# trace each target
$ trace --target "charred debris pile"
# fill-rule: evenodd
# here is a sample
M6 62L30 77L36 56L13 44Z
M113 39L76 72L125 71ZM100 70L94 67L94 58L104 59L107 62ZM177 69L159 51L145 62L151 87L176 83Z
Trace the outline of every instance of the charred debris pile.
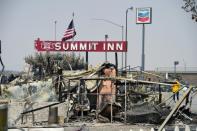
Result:
M181 103L179 106L171 106L172 100L172 96L169 95L169 98L163 98L163 91L171 89L171 86L174 84L172 80L167 80L162 76L151 73L138 71L131 68L117 69L116 66L110 63L105 63L98 67L92 68L88 70L73 70L70 61L66 63L67 67L72 70L68 71L61 67L61 63L51 61L51 57L47 57L47 59L39 59L35 60L26 57L26 62L30 64L31 70L28 71L17 76L13 75L9 80L5 82L1 81L1 93L0 100L22 101L26 102L35 101L55 102L49 105L21 112L21 116L23 116L36 111L38 112L43 109L54 107L62 103L66 103L67 107L64 117L64 123L79 121L90 122L114 122L114 121L126 123L142 123L161 124L166 119L170 119L166 122L173 122L178 119L184 122L191 123L196 122L196 115L190 111L191 105L191 96L195 93L195 89L190 91L190 95L186 94L183 100L187 101L185 105ZM80 64L80 58L77 58L78 64L84 66L83 62ZM186 87L185 85L181 84L180 91ZM173 115L169 116L169 115L174 109ZM64 56L59 59L64 59ZM53 116L55 119L57 116ZM40 64L37 62L40 61Z

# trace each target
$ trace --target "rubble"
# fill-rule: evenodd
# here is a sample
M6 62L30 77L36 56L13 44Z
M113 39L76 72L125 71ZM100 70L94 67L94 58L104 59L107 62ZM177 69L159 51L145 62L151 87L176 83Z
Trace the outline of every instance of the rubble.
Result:
M1 84L1 94L0 99L6 100L10 100L8 114L15 114L8 116L8 123L9 127L18 126L34 126L39 125L46 126L52 123L65 125L63 124L67 123L80 121L89 122L102 122L107 123L111 122L138 123L144 123L159 124L164 121L172 109L170 106L166 105L166 101L161 101L161 92L157 92L153 90L160 85L165 86L171 86L172 84L165 81L161 81L161 77L153 76L154 81L150 80L151 73L144 74L144 79L142 80L136 77L136 72L127 74L124 76L117 76L118 72L116 66L110 63L105 63L98 68L96 68L86 71L63 71L62 69L58 69L56 74L52 76L47 76L40 80L36 80L32 77L26 75L25 77L18 77L14 79L7 84ZM196 120L187 115L181 115L191 120ZM51 117L49 112L54 108L53 112ZM180 114L184 112L181 109L179 113Z

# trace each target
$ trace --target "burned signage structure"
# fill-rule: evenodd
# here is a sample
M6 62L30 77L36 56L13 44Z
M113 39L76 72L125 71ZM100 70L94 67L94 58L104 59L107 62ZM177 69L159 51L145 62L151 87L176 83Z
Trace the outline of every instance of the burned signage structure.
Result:
M53 73L38 79L29 77L24 80L20 77L7 84L2 86L3 96L6 97L9 95L13 98L24 99L25 103L20 115L13 121L15 122L21 119L23 125L23 118L31 114L33 126L38 115L33 112L38 112L45 109L48 109L48 119L39 123L57 124L57 118L58 112L57 106L62 104L67 105L62 109L64 112L61 117L62 123L68 123L77 121L92 122L113 122L115 121L127 123L152 123L157 124L162 122L167 118L169 121L169 117L167 117L173 109L162 100L161 86L171 86L175 83L170 83L163 77L152 73L141 71L131 69L133 68L128 68L119 70L116 65L106 62L98 67L87 70L73 71L63 70L59 65ZM107 43L102 41L95 42L91 41L85 41L81 42L77 41L73 42L43 41L38 39L35 43L35 48L39 51L66 51L64 49L78 51L100 51L105 52L106 50L111 51L127 51L125 41L108 41ZM33 108L33 103L42 99L46 101L54 101L50 104ZM181 108L180 111L177 107L176 111L180 115L189 118L187 114L189 114L185 108ZM46 59L49 64L51 59ZM194 118L190 121L194 122ZM53 69L53 66L48 67Z
M63 71L60 67L58 71L57 70L56 78L52 80L52 84L56 91L56 95L58 96L59 103L55 103L42 107L22 112L22 115L54 106L58 105L62 103L66 103L66 113L64 117L65 119L65 123L77 121L94 122L92 121L103 122L111 122L116 121L128 123L128 122L135 123L152 123L156 124L160 123L167 117L171 110L171 107L165 104L161 99L161 92L160 85L165 86L172 86L173 83L166 83L166 79L158 75L153 74L149 73L135 71L129 68L125 70L126 75L123 70L119 71L115 65L107 62L96 68L95 68L75 74L72 73L68 75L64 74L67 71ZM79 41L65 43L54 41L41 41L38 39L35 44L36 49L39 51L60 51L65 49L63 48L68 48L68 50L83 51L105 51L103 45L108 44L104 42L90 42L77 42ZM126 51L125 42L114 42L110 41L112 42L108 42L109 49L117 49L120 51ZM159 86L159 93L154 89ZM150 77L156 77L151 80L155 81L151 81ZM144 79L141 79L142 74ZM65 44L70 44L69 46Z
M35 40L35 47L37 50L38 51L70 51L91 52L107 52L105 51L112 52L125 52L127 50L126 47L126 42L124 41L63 41L42 41L38 38L39 39Z

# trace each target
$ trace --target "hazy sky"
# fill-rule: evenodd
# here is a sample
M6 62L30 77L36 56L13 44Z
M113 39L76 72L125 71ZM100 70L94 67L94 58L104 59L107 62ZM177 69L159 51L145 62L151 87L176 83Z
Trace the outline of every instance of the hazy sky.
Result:
M154 69L157 67L172 67L175 60L180 62L179 66L184 66L184 64L189 67L197 67L197 62L196 58L197 54L197 22L191 19L191 14L186 12L181 8L184 4L183 0L0 0L0 38L2 41L2 58L7 70L22 70L24 66L24 57L33 54L37 51L34 48L34 40L39 37L43 40L54 40L54 21L57 20L57 40L61 40L64 32L72 18L72 12L75 13L74 21L77 34L74 40L104 40L105 33L109 35L109 40L121 40L121 28L105 22L92 20L92 18L105 19L112 21L115 23L125 26L125 21L126 9L131 6L135 8L142 7L152 7L153 13L152 24L146 25L145 30L146 35L145 38L145 52L146 58L145 65L145 69ZM128 65L135 66L141 65L142 25L138 25L135 23L136 11L135 9L128 12ZM104 53L90 53L90 59L89 57L90 64L102 63L104 60ZM109 53L109 59L114 63L114 53ZM80 52L81 56L86 53ZM119 65L121 65L121 60L119 60ZM119 58L121 57L121 53L119 53Z

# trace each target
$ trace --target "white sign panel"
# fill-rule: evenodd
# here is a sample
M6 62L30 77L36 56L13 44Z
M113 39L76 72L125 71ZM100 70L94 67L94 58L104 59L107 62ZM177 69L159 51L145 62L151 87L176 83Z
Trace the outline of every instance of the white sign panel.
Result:
M137 8L136 11L136 23L139 24L151 24L152 20L152 8L148 7L146 8Z

